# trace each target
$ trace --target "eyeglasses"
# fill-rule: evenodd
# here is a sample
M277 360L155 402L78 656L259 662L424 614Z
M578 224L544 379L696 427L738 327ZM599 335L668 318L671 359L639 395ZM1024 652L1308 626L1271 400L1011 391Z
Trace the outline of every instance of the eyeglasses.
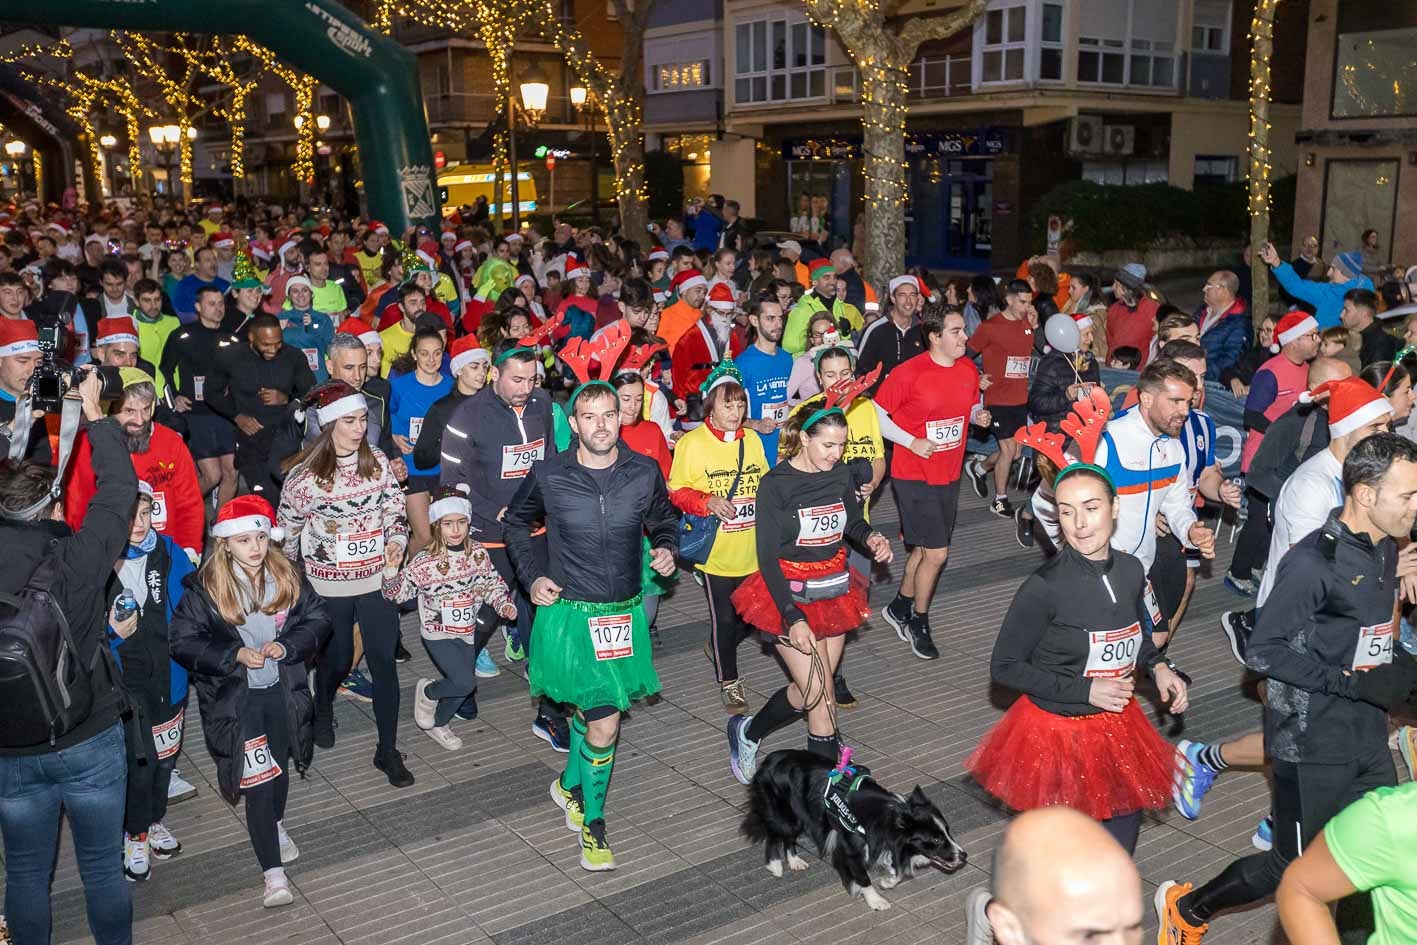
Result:
M1206 283L1203 287L1203 291L1208 290L1222 288L1221 284L1210 283Z

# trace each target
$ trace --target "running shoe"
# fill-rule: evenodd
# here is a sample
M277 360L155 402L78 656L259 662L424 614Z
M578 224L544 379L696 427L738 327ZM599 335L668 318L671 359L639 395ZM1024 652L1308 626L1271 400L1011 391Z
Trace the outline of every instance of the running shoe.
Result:
M1232 654L1238 663L1244 665L1248 644L1248 638L1253 629L1254 611L1227 611L1222 614L1220 621L1224 633L1229 643Z
M455 734L447 725L440 726L434 725L424 730L427 735L441 747L449 751L457 751L463 747L462 739Z
M411 661L412 657L408 650L404 646L401 640L396 644L395 661L398 665Z
M973 489L977 496L981 498L986 498L988 493L988 485L989 472L983 468L983 458L977 454L972 454L965 463L963 469L970 482Z
M159 821L151 825L147 835L149 850L152 856L157 859L167 859L182 853L182 845L168 829Z
M420 678L416 683L414 695L413 716L417 727L426 732L434 726L437 702L426 694L427 687L431 684L432 680L425 678Z
M478 707L476 699L476 694L475 692L468 695L455 713L456 718L466 721L474 721L478 716Z
M1015 535L1017 543L1024 548L1030 548L1035 545L1034 528L1034 520L1031 516L1024 514L1025 508L1021 505L1015 512L1014 516L1016 526Z
M169 804L176 803L194 797L197 793L197 788L181 777L178 770L174 769L170 776L167 800Z
M288 864L298 859L300 855L299 849L284 827L283 820L277 822L278 841L282 864Z
M913 615L911 619L903 629L897 628L898 637L909 644L915 656L923 660L934 660L939 658L939 652L932 639L928 623L918 615Z
M849 709L858 706L858 701L847 685L845 678L840 672L833 676L834 696L834 702L838 708Z
M1253 579L1241 579L1227 573L1223 580L1225 587L1237 595L1253 598L1258 594L1258 582Z
M269 873L265 876L262 903L264 908L273 908L292 904L294 899L289 882L282 869L278 875Z
M1006 496L999 496L992 501L989 507L991 512L999 517L1011 519L1014 518L1015 512L1010 502Z
M385 773L390 785L397 788L412 786L415 782L413 774L409 771L404 763L404 754L396 749L376 750L373 762L374 767Z
M479 678L494 678L500 675L500 669L485 647L479 652L475 667L475 675Z
M1408 781L1417 780L1417 727L1405 725L1397 730L1398 750L1408 770Z
M587 871L605 871L614 870L616 866L606 833L605 823L603 819L598 818L582 826L580 830L581 840L580 866Z
M1154 900L1159 926L1157 941L1159 945L1199 945L1208 930L1208 924L1193 925L1181 916L1177 902L1191 891L1192 883L1178 883L1169 880L1164 882L1158 887Z
M721 697L724 708L730 716L748 714L750 707L748 703L742 679L727 680L721 684Z
M990 921L987 916L987 907L992 898L987 887L975 887L966 898L966 934L965 945L994 945L995 939Z
M904 614L896 607L897 601L892 602L882 610L882 616L886 623L893 628L901 640L907 640L905 629L911 618L911 605L907 602Z
M336 743L335 730L337 724L332 715L324 715L317 711L313 723L313 740L315 745L322 749L332 749Z
M550 795L553 801L565 813L565 826L570 832L579 833L584 825L583 815L584 811L579 789L567 790L563 787L559 776L552 781L550 788Z
M124 839L123 872L129 882L144 882L150 877L150 871L149 846L146 833L135 836L126 833Z
M372 682L361 669L354 668L340 685L340 693L354 700L372 704L374 690Z
M514 632L504 626L503 633L505 641L504 658L509 662L520 662L526 659L525 649Z
M554 750L560 753L569 753L569 726L565 719L560 717L541 713L534 721L532 727L533 734L547 742Z
M1267 816L1258 824L1254 833L1251 838L1251 845L1256 849L1262 852L1269 852L1273 846L1273 822L1271 817Z
M1199 759L1205 744L1182 739L1176 746L1172 791L1174 806L1185 819L1194 820L1199 817L1202 801L1212 786L1218 772Z
M746 732L752 716L737 715L730 719L727 726L731 770L737 780L742 784L746 785L750 783L756 770L756 757L760 744L748 738Z

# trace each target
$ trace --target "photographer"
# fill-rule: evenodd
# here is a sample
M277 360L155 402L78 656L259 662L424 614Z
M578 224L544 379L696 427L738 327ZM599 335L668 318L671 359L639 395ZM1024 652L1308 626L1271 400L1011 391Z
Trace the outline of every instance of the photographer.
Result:
M17 945L51 941L49 890L57 854L61 803L66 812L84 885L91 933L99 945L124 945L131 942L131 905L129 887L122 874L122 841L126 775L124 735L118 719L124 701L106 657L104 587L114 563L126 548L138 482L127 454L124 433L116 420L104 418L100 405L101 377L91 372L78 387L99 479L81 530L75 534L64 522L62 504L52 499L55 471L32 462L0 466L0 545L6 549L8 566L0 577L0 592L15 595L37 578L48 577L48 592L65 617L76 650L73 671L80 686L69 689L76 704L89 703L89 712L48 737L21 730L36 719L33 690L39 683L27 673L4 674L0 692L6 711L0 718L0 831L3 835L6 870L5 916ZM20 605L42 627L40 603L24 594ZM14 624L0 619L0 629Z
M28 394L35 371L43 357L39 347L37 330L33 322L0 317L0 422L10 428L12 439L17 401ZM45 426L42 420L30 417L28 440L23 457L45 465L51 464L52 456ZM5 288L0 282L0 293Z

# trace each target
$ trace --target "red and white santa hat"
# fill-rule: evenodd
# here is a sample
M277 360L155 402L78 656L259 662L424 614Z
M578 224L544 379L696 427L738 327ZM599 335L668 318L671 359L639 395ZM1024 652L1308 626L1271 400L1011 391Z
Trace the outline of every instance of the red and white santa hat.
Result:
M669 253L662 245L655 245L648 254L647 259L652 262L655 261L667 261L670 257Z
M1299 309L1295 309L1290 311L1283 316L1275 329L1274 340L1270 347L1271 352L1278 353L1283 345L1296 341L1312 331L1318 331L1318 324L1313 316Z
M736 299L732 288L727 282L716 282L709 291L707 303L710 307L722 311L734 311L737 306Z
M902 286L914 286L920 293L923 297L927 294L923 288L918 277L910 274L903 274L893 277L888 284L888 295L893 298L895 291Z
M39 351L37 328L34 322L28 319L20 319L0 318L0 357L7 357Z
M211 530L213 537L227 538L250 532L257 532L268 535L272 540L281 541L284 537L284 530L274 526L275 514L269 502L259 495L249 494L234 498L221 508Z
M456 242L453 247L453 252L457 253L467 249L473 249L475 244L469 239L463 239Z
M1071 313L1071 316L1075 322L1079 332L1093 327L1094 322L1090 315L1085 311Z
M867 299L864 303L864 312L869 313L874 313L879 312L880 308L879 301L875 299Z
M98 322L96 338L94 342L95 346L123 343L140 344L137 325L133 316L102 317Z
M362 393L343 381L333 380L315 388L307 394L304 403L306 409L314 406L319 423L323 428L343 416L367 409L368 405Z
M569 281L583 276L589 277L590 273L586 266L576 257L568 255L565 267L564 278Z
M524 283L530 283L535 289L535 280L532 275L523 273L515 279L513 285L516 286L520 286Z
M1360 378L1349 377L1323 382L1311 391L1302 392L1297 399L1304 404L1328 395L1329 429L1331 437L1343 436L1381 417L1392 414L1392 407L1388 400L1369 384Z
M68 237L69 229L61 223L55 221L47 224L45 228L47 230L53 230L57 232L62 236Z
M439 238L440 242L452 241L457 242L457 233L453 230L445 229L441 231Z
M671 288L680 298L689 290L696 287L707 287L707 280L698 270L692 268L679 272L671 282Z
M377 346L382 347L380 336L368 322L359 317L348 317L339 324L336 332L353 335L366 346Z
M229 232L224 231L214 234L211 238L211 245L215 248L230 248L235 246L235 237Z
M482 347L475 335L465 335L454 340L449 348L450 364L451 373L455 376L466 366L477 361L482 361L490 364L491 360L490 353Z
M387 225L377 220L370 220L369 227L370 232L377 233L388 234L390 231Z
M429 506L429 522L434 525L443 517L456 514L471 518L471 505L467 495L469 489L465 483L457 486L442 486L437 489L433 500Z

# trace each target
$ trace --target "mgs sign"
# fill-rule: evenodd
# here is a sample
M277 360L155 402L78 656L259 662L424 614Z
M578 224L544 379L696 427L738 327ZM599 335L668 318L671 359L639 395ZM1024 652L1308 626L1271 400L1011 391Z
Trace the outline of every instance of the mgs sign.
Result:
M314 2L308 2L304 5L308 11L323 20L327 25L326 34L333 44L348 54L368 58L371 54L371 45L368 38Z
M399 173L407 216L413 220L437 216L437 202L431 170L428 165L415 165L402 168Z

